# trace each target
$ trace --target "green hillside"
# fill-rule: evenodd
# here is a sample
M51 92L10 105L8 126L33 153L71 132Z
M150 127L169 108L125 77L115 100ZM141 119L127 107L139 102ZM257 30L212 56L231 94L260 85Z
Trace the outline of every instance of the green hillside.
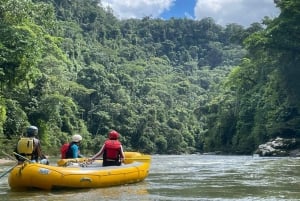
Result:
M281 13L279 17L273 20L266 17L263 24L254 23L248 28L235 24L230 24L225 27L216 24L212 18L206 18L199 21L187 19L176 19L164 20L147 17L140 19L118 20L110 9L104 9L96 0L1 0L0 9L0 133L2 144L9 144L3 149L11 151L29 123L38 126L43 150L50 154L59 154L59 147L75 133L80 133L84 138L81 149L85 155L98 151L106 136L109 129L116 129L122 134L121 140L126 151L134 150L147 153L172 154L219 151L226 153L251 154L258 145L276 136L289 137L298 137L300 121L299 110L300 83L299 78L299 23L300 3L295 0L286 0L276 1Z

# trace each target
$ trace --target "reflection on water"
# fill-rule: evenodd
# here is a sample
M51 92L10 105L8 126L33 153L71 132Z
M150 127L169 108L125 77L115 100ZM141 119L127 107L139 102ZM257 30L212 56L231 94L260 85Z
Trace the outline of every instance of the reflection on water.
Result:
M300 200L300 160L297 158L264 158L248 156L224 156L202 155L173 155L169 156L161 155L155 155L153 158L150 173L147 179L140 183L116 187L95 189L76 190L42 191L32 191L14 192L10 190L7 181L7 177L0 179L0 200L62 200L81 200L79 201L87 200L91 201L96 200L135 200L146 201L161 200L165 201L214 200L269 200ZM0 167L0 172L4 171L8 167Z

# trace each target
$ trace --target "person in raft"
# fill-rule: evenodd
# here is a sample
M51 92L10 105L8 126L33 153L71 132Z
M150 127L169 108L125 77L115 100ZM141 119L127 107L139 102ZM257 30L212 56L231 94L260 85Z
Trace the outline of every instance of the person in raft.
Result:
M22 164L27 159L32 162L36 162L49 165L49 162L47 158L42 152L40 141L40 140L36 138L38 134L38 128L35 126L29 126L27 129L26 133L26 137L21 137L21 139L19 140L15 149L16 154L15 155L16 159L18 160L18 164Z
M72 142L68 144L62 145L65 146L66 146L66 150L64 154L63 152L64 152L61 148L62 155L64 155L66 156L61 158L65 158L67 159L76 158L83 158L83 157L80 153L79 147L82 140L82 136L78 134L76 134L72 136Z
M108 137L108 138L103 145L99 152L95 154L92 158L88 159L91 161L93 161L101 155L103 155L103 166L120 166L124 160L125 158L121 142L118 140L120 135L119 134L117 131L113 130L109 132Z

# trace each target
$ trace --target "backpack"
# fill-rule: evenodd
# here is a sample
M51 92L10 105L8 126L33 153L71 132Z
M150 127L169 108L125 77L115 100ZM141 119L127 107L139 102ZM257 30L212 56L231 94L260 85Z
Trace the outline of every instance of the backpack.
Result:
M17 147L17 151L19 154L28 155L32 154L34 150L34 142L33 138L21 138L18 142Z
M68 143L66 143L62 145L60 150L61 152L61 159L66 159L67 152L69 148L70 144Z

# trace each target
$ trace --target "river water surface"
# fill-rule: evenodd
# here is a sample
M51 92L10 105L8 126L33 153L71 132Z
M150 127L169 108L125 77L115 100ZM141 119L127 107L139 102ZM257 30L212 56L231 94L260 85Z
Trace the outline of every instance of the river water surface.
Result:
M232 201L273 200L300 200L300 158L268 158L248 156L231 156L209 155L154 155L152 159L152 163L149 175L143 182L134 184L108 188L76 190L42 191L23 191L19 192L11 191L7 182L7 176L0 179L0 200L37 201L43 200L60 201L65 201L69 200L76 201L115 201L119 200L124 201L187 201L224 201L228 200ZM5 171L9 166L4 167L0 166L0 173Z

